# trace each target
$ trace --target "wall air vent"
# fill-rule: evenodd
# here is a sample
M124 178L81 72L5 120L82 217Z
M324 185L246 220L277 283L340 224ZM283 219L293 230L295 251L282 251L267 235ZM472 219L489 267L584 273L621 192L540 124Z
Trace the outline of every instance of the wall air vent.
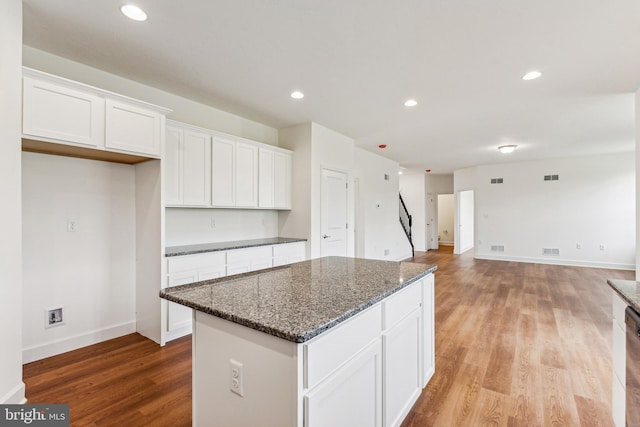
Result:
M558 256L560 255L560 251L559 248L543 248L543 255L546 256Z
M553 175L545 175L544 177L544 181L558 181L559 179L559 175L555 174Z
M494 252L504 252L504 245L491 245L491 251Z
M492 178L490 182L492 184L502 184L503 182L503 178Z

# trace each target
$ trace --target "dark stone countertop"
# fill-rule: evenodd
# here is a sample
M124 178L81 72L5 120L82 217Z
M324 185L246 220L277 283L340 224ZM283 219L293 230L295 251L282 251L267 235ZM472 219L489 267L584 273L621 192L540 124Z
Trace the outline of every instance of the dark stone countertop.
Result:
M634 308L636 312L640 312L640 282L629 280L622 280L612 279L606 281L628 304Z
M163 298L224 319L297 343L305 342L421 278L436 270L436 265L337 257L326 257L273 268L190 284L162 289L159 295Z
M188 255L209 252L220 251L261 246L299 242L303 242L308 239L296 238L289 238L278 237L274 238L270 238L247 240L199 244L165 247L165 257Z

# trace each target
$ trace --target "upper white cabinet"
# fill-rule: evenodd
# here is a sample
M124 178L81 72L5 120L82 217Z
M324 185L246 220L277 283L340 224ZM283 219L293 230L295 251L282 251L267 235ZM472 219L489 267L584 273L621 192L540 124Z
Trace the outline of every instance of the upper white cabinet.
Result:
M105 128L105 147L108 149L146 155L154 157L160 157L161 143L161 134L164 123L163 119L164 115L152 110L116 100L107 99L105 110L106 123Z
M257 208L274 209L290 209L291 201L291 151L171 121L167 127L164 161L165 167L165 201L167 206L179 206L253 209ZM208 195L201 198L203 192ZM189 192L193 193L191 198Z
M83 84L27 68L23 68L23 137L27 139L88 148L98 150L137 155L152 158L159 158L164 135L165 115L170 110Z
M260 148L259 153L259 207L263 208L282 209L291 209L291 153L287 151L277 151L273 149Z
M165 174L165 204L170 205L199 206L209 206L211 202L211 183L210 179L211 167L211 137L207 134L186 128L167 126L164 162Z
M25 76L23 80L23 134L31 137L44 138L93 147L104 145L104 122L105 100L95 94Z

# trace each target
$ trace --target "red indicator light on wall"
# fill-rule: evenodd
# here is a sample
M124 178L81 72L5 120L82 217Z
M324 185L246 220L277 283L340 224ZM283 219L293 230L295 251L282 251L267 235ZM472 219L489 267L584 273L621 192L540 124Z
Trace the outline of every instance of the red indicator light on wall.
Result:
M379 147L377 148L383 149L387 147L387 145L385 144L381 144L377 146Z

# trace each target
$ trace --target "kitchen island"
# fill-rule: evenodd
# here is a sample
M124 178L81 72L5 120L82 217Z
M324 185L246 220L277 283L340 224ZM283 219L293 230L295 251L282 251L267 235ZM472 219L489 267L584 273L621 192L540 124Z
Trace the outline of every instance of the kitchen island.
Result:
M437 267L420 264L335 257L327 257L265 270L164 289L160 297L193 308L193 423L197 426L276 426L280 427L349 426L396 426L400 424L434 372L434 348L433 273Z

